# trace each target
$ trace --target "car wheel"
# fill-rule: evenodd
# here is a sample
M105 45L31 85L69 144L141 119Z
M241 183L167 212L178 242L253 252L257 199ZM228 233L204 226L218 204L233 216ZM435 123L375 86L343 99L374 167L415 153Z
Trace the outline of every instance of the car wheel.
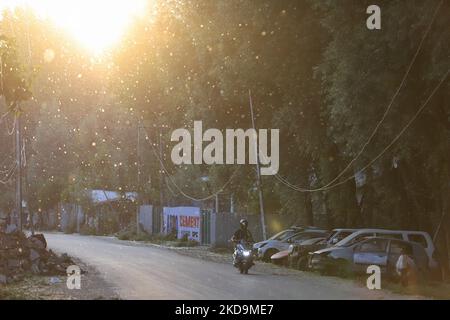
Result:
M294 269L298 266L297 265L295 258L294 260L290 255L288 258L288 267Z
M308 268L308 261L307 257L303 256L299 258L297 264L297 269L303 271L307 270Z
M274 249L270 249L266 251L264 255L263 260L265 262L271 262L271 256L279 252L277 251L279 250Z

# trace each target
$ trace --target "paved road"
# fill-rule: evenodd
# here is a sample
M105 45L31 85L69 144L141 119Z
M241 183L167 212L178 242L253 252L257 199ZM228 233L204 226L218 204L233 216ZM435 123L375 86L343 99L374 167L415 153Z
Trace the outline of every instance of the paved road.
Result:
M366 288L345 280L302 273L298 275L279 275L257 272L250 270L250 275L240 275L232 265L206 261L179 254L171 250L123 241L108 237L100 237L58 234L46 234L49 247L59 253L65 252L96 268L108 283L114 286L122 299L258 299L392 299L403 298L383 291L371 291Z

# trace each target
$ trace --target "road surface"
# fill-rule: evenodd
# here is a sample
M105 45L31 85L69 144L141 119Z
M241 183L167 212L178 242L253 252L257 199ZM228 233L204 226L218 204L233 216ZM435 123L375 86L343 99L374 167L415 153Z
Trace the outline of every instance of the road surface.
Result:
M50 248L59 253L65 252L96 268L107 283L111 284L122 299L211 299L215 300L232 299L392 299L405 298L384 291L370 290L351 281L329 277L321 277L317 275L308 273L299 273L295 275L278 275L267 273L257 272L251 269L249 275L242 275L230 264L211 262L179 254L172 250L126 241L122 241L109 237L101 237L59 234L45 234Z

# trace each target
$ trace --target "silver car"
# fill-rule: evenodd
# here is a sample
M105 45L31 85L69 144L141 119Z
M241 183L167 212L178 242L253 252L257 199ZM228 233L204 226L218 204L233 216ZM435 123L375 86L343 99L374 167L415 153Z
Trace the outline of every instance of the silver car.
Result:
M264 261L270 261L271 256L281 251L288 250L291 243L298 243L308 239L321 237L325 237L329 234L325 230L313 229L307 229L305 230L299 230L292 232L284 233L280 233L265 241L260 242L254 244L254 249L257 250L257 254L258 258Z
M416 264L417 270L423 277L428 277L430 272L427 253L421 245L413 242L388 238L380 238L375 237L367 239L349 243L345 246L333 247L319 250L311 254L309 262L309 268L323 273L342 274L350 272L355 273L365 273L369 265L379 265L381 272L391 276L395 276L396 263L403 249L407 249Z

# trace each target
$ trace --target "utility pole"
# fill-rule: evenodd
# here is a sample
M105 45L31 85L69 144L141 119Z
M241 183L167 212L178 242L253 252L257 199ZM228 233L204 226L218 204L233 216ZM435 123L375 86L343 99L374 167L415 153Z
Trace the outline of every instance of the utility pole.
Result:
M263 197L262 184L260 170L260 163L258 146L257 142L255 146L256 151L256 155L257 159L256 163L257 175L257 185L259 197L260 215L262 230L263 240L267 239L265 220L264 205ZM252 126L256 133L255 121L254 118L253 105L251 93L250 89L249 92L249 100L252 122Z
M22 149L21 130L20 111L16 102L16 110L17 114L16 119L16 163L17 167L16 180L16 208L18 219L18 227L19 231L22 231Z
M161 163L163 160L162 138L162 131L161 126L160 124L159 131L159 157L161 161L160 164L159 174L160 184L160 204L161 208L160 225L160 231L162 234L164 227L164 211L163 213L164 197L163 189L164 183L163 168Z
M219 194L216 194L215 199L215 209L217 215L219 212Z
M140 140L140 136L141 124L139 120L138 124L137 135L137 199L136 220L136 234L138 235L140 234L139 219L140 212L141 196L141 159Z
M29 224L30 230L32 235L35 235L34 216L33 212L30 209L28 205L29 203L29 189L28 168L26 153L27 147L26 139L22 137L22 160L24 171L23 177L25 189L25 191L22 190L25 195L24 198L25 198L25 202L27 205L27 210L28 214L27 217L29 220Z

